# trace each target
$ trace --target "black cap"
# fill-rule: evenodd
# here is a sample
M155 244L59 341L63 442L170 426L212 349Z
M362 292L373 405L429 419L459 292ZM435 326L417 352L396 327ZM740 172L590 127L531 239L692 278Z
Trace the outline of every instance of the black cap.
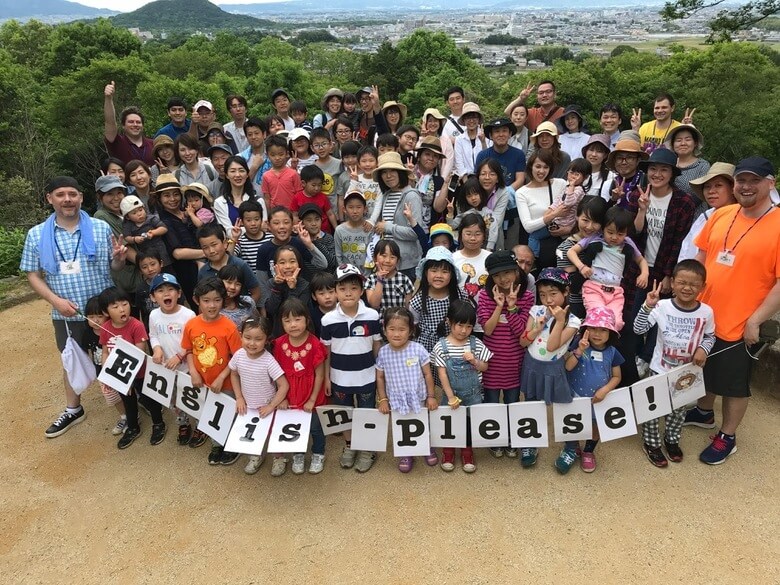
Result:
M503 117L494 120L489 123L484 125L483 129L486 137L490 137L493 129L504 127L509 128L511 136L515 135L517 130L515 124L508 118Z
M512 251L506 250L500 250L490 254L485 261L485 268L488 274L492 276L500 272L508 270L515 270L519 268L516 262L516 257Z
M765 178L775 175L775 169L770 161L762 157L757 156L753 156L741 160L736 166L734 176L746 172L754 174L760 177Z
M290 97L286 90L282 88L277 88L272 92L271 97L272 103L279 95L283 95L289 99L290 99Z
M323 212L321 208L317 204L313 203L306 203L302 205L298 211L298 218L303 219L308 213L316 213L321 219L323 216Z
M81 191L80 187L78 183L74 178L67 176L56 176L50 180L46 188L46 193L51 193L57 189L65 187L69 187Z

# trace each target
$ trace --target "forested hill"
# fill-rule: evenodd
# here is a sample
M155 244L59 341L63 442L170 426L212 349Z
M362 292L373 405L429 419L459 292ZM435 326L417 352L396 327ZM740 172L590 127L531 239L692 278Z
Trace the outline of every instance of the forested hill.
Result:
M186 30L210 30L225 29L266 28L274 25L271 21L244 15L237 15L226 12L207 0L156 0L132 12L118 15L111 18L112 24L119 27L136 27L142 30L165 30L169 31Z
M0 18L18 18L64 16L69 16L73 17L82 16L86 17L105 16L116 14L116 11L94 8L77 3L64 0L0 0Z

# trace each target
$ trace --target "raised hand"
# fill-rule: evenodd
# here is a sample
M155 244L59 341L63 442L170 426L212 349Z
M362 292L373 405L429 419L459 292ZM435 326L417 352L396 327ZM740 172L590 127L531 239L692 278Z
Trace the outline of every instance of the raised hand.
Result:
M661 283L654 280L650 291L648 291L645 303L648 307L652 308L656 306L660 299L661 287Z
M611 196L613 201L618 201L623 195L623 187L625 180L622 176L617 176L614 181L615 186L611 192Z
M506 297L508 308L512 308L516 306L517 300L519 294L520 288L520 283L516 287L511 285L510 285L508 293Z
M381 106L380 102L378 86L376 85L372 85L371 87L371 91L370 95L372 102L375 107Z
M522 90L518 96L520 100L524 102L536 88L533 82L529 82L526 87Z
M291 290L295 288L297 284L297 278L301 271L299 266L291 276L284 278L287 285Z
M299 222L296 226L298 237L307 248L310 248L312 244L311 236L308 231L304 227L302 222Z
M586 329L578 344L578 348L582 354L590 347L589 342L589 331Z
M639 196L637 203L640 210L647 212L649 205L649 197L650 189L649 185L646 189L642 189L641 185L637 185L637 189Z
M568 305L565 307L559 307L555 306L550 308L551 313L554 319L558 322L562 322L565 318L567 314L568 309Z
M349 176L351 180L353 180L357 181L359 177L358 176L358 169L357 165L353 166L348 166Z
M692 125L693 123L693 116L696 110L696 108L691 108L693 109L686 108L684 115L681 121L683 123L681 124Z
M407 220L407 221L411 223L413 219L413 215L412 208L411 204L405 201L402 213Z
M125 244L124 238L122 235L118 236L111 235L112 251L112 259L121 262L125 262L126 258L127 251L127 247Z
M242 232L242 222L240 218L238 218L235 223L231 228L230 233L230 238L237 241L240 236Z
M502 307L506 301L506 294L502 293L497 285L494 285L492 290L493 294L493 298L498 307Z
M112 81L104 87L104 96L109 97L113 97L116 88L115 83L116 82Z
M641 108L632 108L632 115L630 120L631 126L633 131L638 131L641 125L642 112Z

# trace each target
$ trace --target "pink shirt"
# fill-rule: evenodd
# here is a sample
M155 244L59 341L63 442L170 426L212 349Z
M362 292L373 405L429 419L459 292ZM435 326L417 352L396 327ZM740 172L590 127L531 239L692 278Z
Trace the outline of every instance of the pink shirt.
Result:
M270 403L276 392L274 381L284 375L283 370L271 353L267 349L258 358L250 358L242 347L235 353L229 363L230 370L238 373L241 384L241 391L248 408L259 408Z
M302 185L298 172L286 166L278 172L274 169L270 169L263 174L261 186L263 195L269 198L270 207L281 206L290 208L295 193L302 190Z

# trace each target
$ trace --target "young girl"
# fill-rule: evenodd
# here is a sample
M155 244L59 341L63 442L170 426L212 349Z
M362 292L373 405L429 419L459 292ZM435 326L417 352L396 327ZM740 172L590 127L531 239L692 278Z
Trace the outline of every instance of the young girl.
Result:
M559 403L571 403L572 393L565 374L564 359L569 343L581 325L581 320L568 310L568 299L570 279L568 273L558 268L545 268L540 273L536 283L538 295L542 304L531 307L530 316L524 333L520 339L520 346L528 348L521 377L521 386L524 391L526 401L543 400L546 404ZM537 457L537 448L522 448L521 465L526 468L535 465ZM559 460L569 457L566 446L560 455Z
M550 236L550 229L558 229L567 234L576 226L576 212L577 206L584 196L586 190L589 186L591 170L590 164L584 159L578 158L570 163L567 173L567 185L564 191L557 196L549 207L551 211L560 210L559 214L546 226L529 234L529 246L537 256L541 245L541 240Z
M520 373L525 351L518 347L518 340L523 333L527 323L530 309L534 302L533 296L527 291L527 278L524 272L518 267L515 255L510 251L497 251L490 255L485 263L489 275L484 288L477 295L477 319L484 331L483 341L495 357L491 362L487 371L483 374L484 392L484 403L499 403L502 391L505 405L519 401L520 385ZM510 457L517 457L517 449L496 447L489 450L496 457L501 457L505 453Z
M434 393L434 383L430 363L430 353L420 344L410 340L414 329L414 319L410 311L404 307L390 307L385 313L384 322L384 329L388 344L380 348L376 361L378 408L381 413L388 414L391 410L403 415L413 412L418 414L423 406L434 411L438 406ZM406 473L411 471L413 464L413 457L400 457L398 464L399 471ZM430 454L424 458L427 465L434 466L438 464L438 457L432 448Z
M448 203L448 215L453 217L447 221L454 229L458 229L464 218L469 214L475 213L480 214L486 203L486 199L484 193L476 176L470 176L457 190L454 200Z
M589 311L580 330L581 336L577 348L568 355L565 364L568 381L575 396L591 398L594 404L603 400L607 394L618 386L621 380L621 372L620 365L625 361L615 347L618 337L615 317L611 310L601 307ZM587 441L581 453L581 467L584 472L591 473L597 468L594 451L599 439L598 428L594 419L592 439ZM568 441L563 454L556 462L557 470L565 475L571 466L579 449L579 441Z
M417 276L420 281L419 289L414 295L409 303L409 307L415 315L419 330L418 341L430 352L440 337L449 333L449 329L445 321L451 300L466 299L466 294L458 285L452 253L440 246L429 249L425 258L420 261L417 271Z
M611 150L610 145L610 138L604 134L596 134L591 136L588 142L582 150L582 155L591 166L590 174L590 187L586 191L587 194L601 197L609 202L611 196L610 191L610 186L615 177L614 173L607 167L606 160Z
M368 277L364 286L368 304L379 312L381 318L390 307L407 307L415 286L409 277L398 271L398 264L400 257L400 250L396 241L383 239L375 244L373 257L376 270Z
M479 290L485 283L488 275L485 266L485 262L490 255L489 251L483 248L487 233L487 229L483 218L476 214L470 214L465 217L458 230L458 240L462 248L453 254L453 258L455 263L459 285L464 289L471 299L475 299Z
M242 346L231 358L228 366L238 414L245 415L248 409L258 409L261 417L269 416L278 408L286 408L289 385L281 366L266 348L270 331L270 323L262 316L256 315L245 320L240 327ZM255 474L259 469L263 460L263 456L251 456L244 470L248 474ZM275 476L282 475L286 468L286 459L280 455L275 456L271 474Z
M227 291L227 296L220 313L227 317L240 329L242 322L256 311L255 304L251 296L240 294L245 284L245 279L241 267L233 264L227 264L219 270L217 276L223 283Z
M312 474L319 474L324 468L326 439L318 417L314 407L326 404L326 398L323 386L325 371L326 349L317 337L311 333L312 325L309 309L300 299L288 298L280 307L279 316L285 333L274 342L274 356L281 366L289 385L287 400L291 409L301 409L313 414L310 433L312 437L312 456L308 472ZM303 474L305 464L305 453L295 453L293 457L292 470L293 474Z
M288 137L289 143L290 158L287 165L297 170L299 174L302 169L314 163L319 158L315 155L311 146L310 135L308 131L302 128L296 128L291 131Z
M193 183L184 188L184 193L186 200L186 207L185 211L195 227L199 228L208 223L214 221L215 215L212 209L213 199L206 186L200 183Z
M478 339L472 335L473 327L476 322L476 313L473 305L466 301L454 300L447 312L447 323L450 333L440 339L434 347L432 353L437 374L443 391L441 405L456 409L460 405L471 406L482 402L482 373L488 369L488 363L493 353ZM470 432L467 436L467 447L461 450L461 462L464 472L473 473L476 469L471 442ZM446 471L452 471L454 467L455 448L444 448L441 468Z
M271 282L271 292L265 302L266 314L273 324L273 338L278 337L282 332L282 324L280 316L280 307L287 299L296 298L306 303L310 296L309 283L301 275L303 264L302 257L296 248L289 244L277 247L274 257L274 276Z

